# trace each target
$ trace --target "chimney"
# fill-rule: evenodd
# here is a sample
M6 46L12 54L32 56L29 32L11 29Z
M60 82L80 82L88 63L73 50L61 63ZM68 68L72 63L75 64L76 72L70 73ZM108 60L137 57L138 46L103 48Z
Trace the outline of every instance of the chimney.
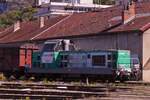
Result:
M42 15L40 18L40 28L43 28L45 25L44 21L44 17Z
M64 40L65 44L65 51L69 51L70 47L69 49L70 41L71 40Z
M18 31L21 27L20 25L20 21L18 21L14 23L14 32Z
M134 0L131 1L127 3L129 4L124 5L123 9L123 13L122 16L123 22L124 24L129 22L135 18L136 14L135 9L136 1Z

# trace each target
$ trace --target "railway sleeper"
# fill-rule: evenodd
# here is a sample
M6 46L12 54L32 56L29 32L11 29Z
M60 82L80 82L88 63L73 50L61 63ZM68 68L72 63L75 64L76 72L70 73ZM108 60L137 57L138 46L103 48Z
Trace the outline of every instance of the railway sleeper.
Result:
M0 99L25 99L29 98L30 99L42 99L55 100L72 100L73 97L71 96L67 96L53 95L42 95L28 94L12 94L14 93L10 94L4 94L0 93Z
M44 91L38 90L30 90L26 89L22 90L16 89L0 89L0 93L3 94L14 94L12 93L19 94L26 94L30 95L34 94L35 95L40 95L38 94L43 95L53 95L68 96L72 96L76 98L88 97L93 96L97 96L95 97L99 96L97 97L106 96L108 95L104 92L102 93L97 92L99 93L94 92L90 92L76 91L66 91L62 90L64 91L60 90L48 90L50 91L42 90Z

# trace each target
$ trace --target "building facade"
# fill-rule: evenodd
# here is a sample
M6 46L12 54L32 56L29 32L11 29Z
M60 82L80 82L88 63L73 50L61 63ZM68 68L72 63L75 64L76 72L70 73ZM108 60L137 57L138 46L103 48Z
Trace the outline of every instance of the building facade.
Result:
M35 0L36 4L39 5L46 4L52 2L65 3L79 4L93 4L93 0Z
M107 8L113 6L111 5L105 5L93 4L93 1L91 0L51 0L53 1L48 0L44 1L45 0L41 1L43 0L36 0L36 4L35 2L36 6L40 7L39 8L37 16L38 15L44 15L42 14L49 15L58 15L71 14L75 12L75 13L86 12L91 11L102 8Z

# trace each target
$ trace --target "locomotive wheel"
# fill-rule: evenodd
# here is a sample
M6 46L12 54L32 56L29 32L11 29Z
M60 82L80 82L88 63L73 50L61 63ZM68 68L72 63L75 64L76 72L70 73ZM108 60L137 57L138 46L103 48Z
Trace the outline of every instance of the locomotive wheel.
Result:
M12 74L7 73L3 73L3 74L6 79L9 79L11 75Z
M120 82L124 82L130 79L129 78L129 77L124 75L120 77Z
M141 71L134 73L131 74L131 80L134 81L139 81L141 78Z

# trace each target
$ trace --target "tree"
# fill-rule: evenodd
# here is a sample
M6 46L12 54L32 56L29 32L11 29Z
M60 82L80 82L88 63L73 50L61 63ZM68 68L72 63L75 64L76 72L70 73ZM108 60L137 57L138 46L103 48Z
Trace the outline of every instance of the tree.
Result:
M33 14L35 14L37 12L35 8L29 7L24 9L23 9L21 13L22 13L22 20L33 20L34 19Z
M0 27L6 27L13 24L15 22L19 20L20 21L26 21L33 20L34 19L33 14L36 13L36 9L31 7L25 7L27 8L23 8L19 10L17 10L9 11L5 13L0 16Z
M5 27L12 24L12 23L8 18L7 20L7 16L3 14L3 15L0 16L0 27Z

